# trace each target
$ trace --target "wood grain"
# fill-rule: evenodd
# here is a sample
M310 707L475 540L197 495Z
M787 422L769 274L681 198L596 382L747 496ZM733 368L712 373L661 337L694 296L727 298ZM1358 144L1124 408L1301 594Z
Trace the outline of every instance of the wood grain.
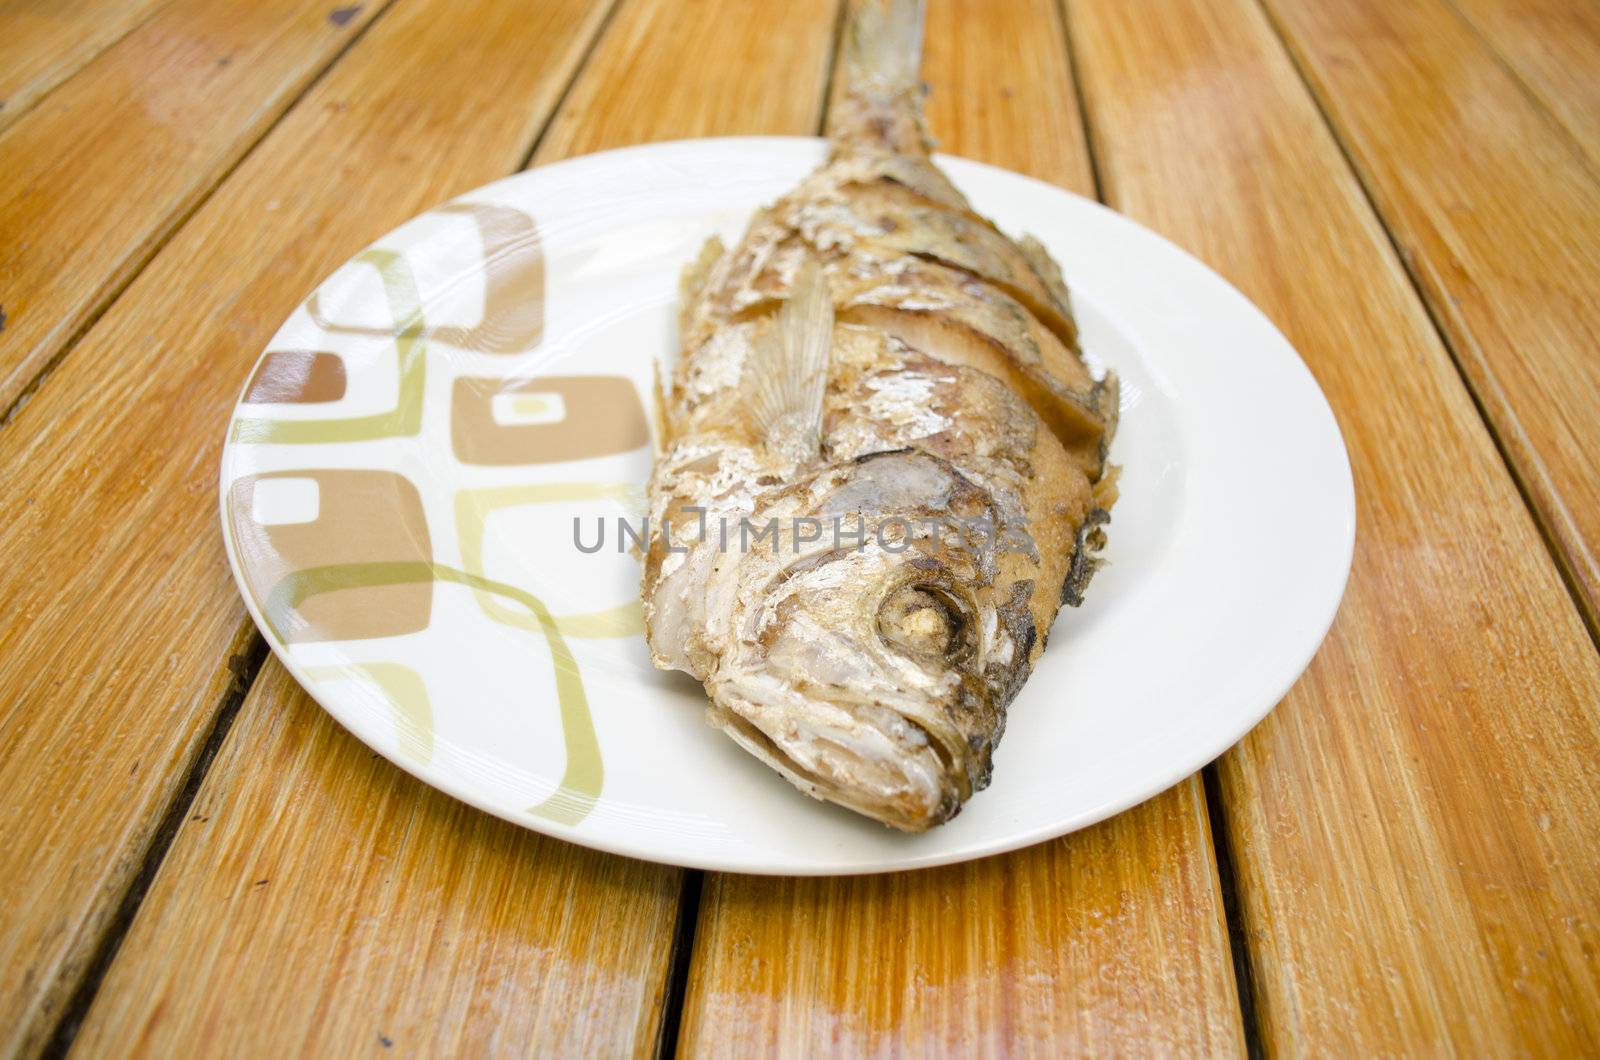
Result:
M362 4L354 16L338 24L328 19L329 0L175 0L93 62L0 138L0 273L5 322L0 338L0 412L5 409L145 262L162 240L361 27L384 7L385 0Z
M633 144L694 137L761 133L811 135L818 124L838 0L794 0L780 4L751 3L746 0L693 0L687 4L657 0L633 0L620 8L591 60L554 119L534 158L537 163Z
M925 21L924 76L930 90L925 102L925 118L941 150L987 162L1054 183L1091 198L1095 194L1084 130L1077 103L1059 4L1048 0L1019 0L999 6L981 0L931 0Z
M851 879L788 880L716 875L706 882L683 1020L682 1054L1081 1054L1218 1055L1243 1052L1243 1036L1201 785L1193 776L1153 801L1094 828L1020 852L947 869ZM1013 168L1091 195L1092 185L1058 8L1045 0L994 5L978 0L944 0L929 5L925 66L930 127L947 151Z
M1456 10L1473 26L1483 43L1506 60L1527 88L1566 128L1586 152L1592 165L1600 168L1600 44L1600 6L1568 0L1450 0Z
M225 563L215 507L217 460L227 418L249 367L279 324L317 282L371 240L418 211L513 169L547 117L605 12L594 0L563 0L531 7L514 0L411 0L373 27L260 144L149 264L0 434L0 470L8 514L0 523L0 576L0 656L0 789L9 793L0 835L0 967L16 970L0 997L0 1053L37 1047L83 969L204 738L229 680L226 663L250 627Z
M1199 782L1193 777L1171 792L1093 828L1027 850L946 868L881 876L799 879L712 875L706 882L683 1021L680 1055L1242 1055L1242 1034Z
M30 109L36 102L99 53L154 13L167 0L0 0L0 127L1 131Z
M1600 300L1595 297L1595 277L1600 274L1600 179L1560 125L1530 97L1474 34L1437 0L1397 5L1374 0L1328 5L1298 0L1268 1L1393 235L1578 586L1595 630L1600 631L1600 423Z
M303 693L275 659L264 669L157 877L74 1045L78 1054L346 1056L391 1049L408 1055L616 1055L649 1051L662 1013L680 874L537 836L434 791L372 754Z
M1194 250L1255 299L1297 346L1328 396L1348 444L1357 491L1358 529L1354 567L1338 621L1307 674L1269 718L1221 761L1220 774L1264 1041L1269 1052L1341 1055L1583 1055L1600 1047L1596 909L1600 909L1600 718L1600 661L1527 510L1376 217L1263 13L1247 0L1077 2L1068 7L1101 170L1111 204Z

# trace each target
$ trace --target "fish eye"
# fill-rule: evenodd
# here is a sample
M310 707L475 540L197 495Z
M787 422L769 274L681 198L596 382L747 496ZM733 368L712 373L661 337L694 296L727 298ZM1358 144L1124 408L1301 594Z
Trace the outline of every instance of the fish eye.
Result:
M912 655L929 658L945 658L959 652L966 643L966 618L958 601L945 590L933 585L911 584L902 587L887 596L879 609L877 625L880 637L890 646Z

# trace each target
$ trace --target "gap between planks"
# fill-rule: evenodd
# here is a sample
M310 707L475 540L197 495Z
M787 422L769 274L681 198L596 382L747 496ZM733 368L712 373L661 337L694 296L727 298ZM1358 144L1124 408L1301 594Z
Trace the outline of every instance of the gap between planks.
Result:
M1351 1013L1364 1013L1397 1035L1424 1025L1424 1019L1445 1011L1458 1027L1477 1026L1468 1022L1475 1010L1492 1008L1495 994L1527 996L1533 988L1548 985L1552 991L1564 981L1562 969L1525 991L1525 980L1515 979L1516 991L1508 989L1511 977L1519 975L1519 966L1495 963L1501 945L1516 953L1520 944L1531 952L1541 926L1532 915L1519 925L1514 918L1508 930L1497 917L1537 910L1538 896L1554 888L1537 877L1527 880L1529 896L1481 905L1488 907L1481 919L1473 919L1480 900L1497 887L1501 879L1489 864L1492 857L1500 857L1514 870L1506 874L1523 882L1517 874L1528 859L1530 845L1536 854L1548 850L1539 836L1552 828L1549 815L1513 822L1497 832L1497 822L1486 822L1484 843L1497 842L1480 860L1477 839L1468 828L1457 834L1415 835L1382 822L1368 832L1358 822L1341 820L1336 813L1303 834L1315 835L1301 844L1291 818L1295 810L1314 809L1316 768L1296 769L1283 751L1303 750L1308 758L1324 751L1351 756L1342 761L1330 758L1333 766L1354 766L1344 775L1331 777L1333 797L1369 794L1359 791L1359 781L1381 788L1378 769L1365 773L1373 753L1412 752L1405 761L1396 761L1401 782L1412 786L1401 793L1416 796L1408 805L1396 807L1426 827L1453 818L1459 821L1449 785L1470 784L1474 772L1480 777L1502 764L1516 765L1511 754L1478 756L1486 770L1456 768L1460 763L1444 756L1459 752L1465 758L1472 743L1453 736L1447 709L1419 702L1415 716L1395 713L1412 705L1397 700L1393 691L1373 697L1378 710L1388 710L1388 718L1379 713L1374 720L1392 727L1374 737L1392 737L1386 743L1368 742L1360 722L1341 728L1336 721L1323 726L1306 700L1321 698L1336 703L1329 693L1361 694L1360 687L1347 687L1348 674L1384 676L1384 665L1388 664L1391 675L1410 676L1392 658L1377 653L1372 666L1352 671L1361 661L1348 657L1351 652L1381 646L1387 633L1402 643L1414 640L1419 648L1428 646L1422 622L1407 629L1392 629L1387 626L1389 616L1411 617L1430 604L1426 593L1418 610L1407 610L1403 603L1391 614L1381 600L1374 602L1376 575L1399 568L1407 554L1402 550L1420 539L1431 544L1439 539L1425 537L1432 529L1425 522L1432 510L1446 513L1445 528L1452 529L1450 509L1436 503L1449 492L1453 468L1444 468L1435 455L1435 466L1423 465L1420 474L1443 472L1416 485L1427 503L1418 505L1410 493L1401 498L1394 522L1405 537L1383 535L1384 520L1367 536L1367 551L1357 550L1359 581L1353 577L1344 623L1335 629L1325 650L1335 657L1313 665L1298 693L1291 693L1289 702L1223 760L1218 768L1223 790L1248 798L1243 802L1232 798L1224 807L1245 891L1242 895L1246 923L1255 943L1252 950L1257 977L1257 1009L1264 1030L1293 1036L1312 1030L1338 1042L1347 1030L1350 1041L1359 1041L1358 1026L1365 1021L1350 1019ZM1181 21L1166 43L1170 52L1153 52L1135 59L1117 55L1118 40L1128 40L1138 25L1136 16L1119 19L1101 8L1097 19L1092 4L1078 10L1084 15L1077 24L1101 46L1087 54L1093 59L1105 53L1099 81L1105 82L1091 99L1103 94L1106 113L1101 117L1106 129L1126 132L1122 143L1113 143L1113 180L1126 173L1131 180L1132 202L1117 194L1116 200L1137 215L1164 217L1160 204L1161 179L1183 179L1182 156L1171 153L1175 145L1214 149L1223 144L1250 142L1259 135L1268 165L1262 180L1267 192L1282 196L1288 188L1290 203L1312 201L1314 187L1309 178L1334 185L1348 216L1331 216L1325 223L1313 215L1302 217L1301 230L1311 251L1348 269L1363 260L1354 253L1347 259L1339 251L1360 249L1352 241L1358 239L1374 250L1375 264L1392 271L1392 279L1377 283L1348 277L1362 275L1361 271L1348 271L1338 283L1350 285L1352 294L1374 294L1377 308L1370 312L1354 312L1352 330L1327 333L1309 316L1296 317L1291 300L1274 290L1276 276L1272 273L1251 274L1249 258L1239 259L1254 282L1244 290L1265 288L1265 306L1287 309L1286 329L1290 334L1308 334L1313 341L1311 352L1323 354L1314 360L1332 377L1324 385L1332 397L1343 401L1355 431L1350 434L1353 461L1368 464L1369 483L1389 480L1372 475L1372 460L1386 457L1395 464L1393 451L1373 442L1385 423L1376 417L1396 410L1379 402L1373 406L1380 411L1366 416L1348 411L1351 394L1371 386L1372 378L1362 379L1359 366L1350 375L1329 364L1330 354L1336 358L1341 338L1365 339L1369 351L1373 334L1355 330L1357 328L1397 335L1402 351L1416 354L1415 360L1427 372L1397 373L1403 397L1410 398L1407 412L1424 407L1417 399L1438 397L1441 412L1424 418L1438 421L1455 435L1444 439L1459 446L1469 463L1461 471L1468 493L1475 484L1479 489L1467 502L1495 501L1494 510L1481 504L1454 521L1454 527L1472 528L1473 515L1488 522L1497 518L1520 525L1528 546L1520 550L1526 557L1518 569L1548 595L1543 598L1546 612L1564 611L1561 592L1531 539L1535 524L1521 522L1514 506L1519 502L1503 479L1495 490L1496 459L1485 444L1487 437L1472 443L1473 419L1477 416L1456 391L1457 366L1446 366L1437 360L1450 354L1441 348L1430 358L1425 347L1430 324L1417 314L1410 281L1401 279L1400 262L1382 260L1391 251L1391 234L1374 214L1369 197L1346 183L1348 160L1338 153L1341 150L1336 136L1332 143L1320 146L1306 141L1314 137L1318 127L1329 128L1327 113L1318 113L1314 101L1308 101L1291 58L1284 52L1282 43L1264 21L1252 31L1241 15L1254 16L1248 5L1196 5L1204 10ZM1239 97L1222 97L1209 113L1204 112L1192 138L1185 130L1168 134L1148 131L1155 123L1144 124L1139 121L1160 115L1161 106L1178 81L1172 70L1193 55L1209 74L1236 58L1242 73L1228 82L1239 87ZM1444 968L1435 943L1443 934L1431 926L1429 931L1411 934L1409 924L1372 921L1372 934L1364 934L1360 909L1370 894L1396 899L1390 909L1403 908L1402 901L1414 898L1417 904L1405 910L1413 916L1435 907L1443 921L1451 917L1468 944L1478 938L1484 942L1481 950L1472 950L1473 963ZM1492 696L1480 696L1476 704L1471 701L1471 676L1492 673L1493 662L1482 664L1484 656L1469 651L1461 654L1473 664L1453 686L1439 679L1453 676L1445 668L1449 661L1417 674L1416 688L1464 690L1470 694L1463 706L1463 724L1478 723L1477 741L1481 746L1497 721ZM1223 261L1232 261L1227 252L1217 253L1229 236L1217 227L1209 238L1193 207L1205 202L1204 185L1197 184L1189 193L1190 202L1178 204L1178 229ZM1281 267L1295 261L1296 248L1284 237L1263 236L1240 253L1258 255L1264 263ZM1569 620L1574 616L1552 613L1549 618L1557 636L1566 633L1568 652L1588 661L1589 637ZM1510 620L1521 619L1517 646L1536 640L1528 649L1531 653L1551 640L1539 632L1532 613L1518 614L1508 607ZM1205 170L1206 175L1232 176L1255 166L1254 160L1242 154ZM1131 89L1128 98L1137 100L1119 108L1113 98L1123 80L1145 76L1149 83L1135 81L1135 87L1152 89L1143 99ZM1430 878L1430 869L1446 864L1437 854L1448 852L1461 858L1458 889L1451 891L1450 867L1439 868L1437 877ZM1433 747L1402 742L1410 734L1399 731L1409 720L1424 734L1429 728L1440 736L1432 737ZM1531 661L1556 664L1543 672L1550 674L1556 693L1577 683L1561 684L1560 651ZM1238 220L1251 217L1253 184L1234 197ZM1389 974L1368 974L1379 961L1412 957L1411 968L1389 971ZM1307 869L1311 855L1339 859L1327 866L1327 890L1315 869ZM1414 857L1423 840L1433 839L1440 847L1431 865ZM1165 160L1178 171L1158 170L1153 180L1145 180L1139 166L1156 166L1165 149ZM1273 852L1282 849L1302 856L1300 864L1273 864ZM1274 924L1275 914L1286 908L1311 922ZM1351 949L1343 959L1339 932L1326 929L1327 924L1345 921L1343 934ZM1472 564L1490 558L1480 550L1465 557L1457 570L1470 570ZM1419 431L1403 437L1420 451L1431 438ZM1447 1033L1452 1021L1448 1018L1434 1022L1423 1033ZM1552 784L1528 796L1550 806ZM1514 693L1515 677L1499 678L1501 696ZM1303 164L1284 162L1280 172L1272 172L1273 154L1286 160L1310 159ZM1368 821L1379 815L1367 800L1356 808ZM1304 940L1322 942L1325 955L1308 952ZM1356 947L1368 942L1373 960L1361 961ZM1444 624L1443 633L1458 629L1471 634L1470 623ZM1576 718L1575 701L1551 705ZM1523 711L1531 727L1539 724L1537 708ZM1366 357L1368 372L1383 365L1376 355ZM1428 880L1445 886L1415 888L1409 881ZM1516 541L1515 533L1491 539L1490 545ZM1331 913L1321 929L1314 925L1318 911ZM1515 1024L1502 1016L1499 1030L1515 1032ZM1454 601L1441 591L1436 606L1450 607ZM1272 215L1261 219L1262 230L1274 231ZM1561 896L1574 893L1568 879L1557 879L1565 888ZM1424 946L1411 946L1409 940L1433 936ZM1165 17L1181 13L1180 4L1169 5ZM1389 498L1368 493L1368 503L1381 503ZM1307 984L1306 997L1297 992L1296 981ZM1257 120L1252 106L1259 101L1263 115ZM1187 123L1176 120L1171 129L1186 130ZM1279 756L1276 764L1267 756L1275 750ZM1325 224L1328 235L1325 240L1318 225ZM1558 867L1559 854L1547 859ZM1581 722L1565 732L1578 733ZM1292 822L1280 832L1273 826ZM1446 644L1439 653L1442 658L1451 646ZM1317 989L1319 976L1329 981ZM1415 997L1400 993L1411 987ZM1522 842L1531 831L1533 843ZM1148 198L1153 184L1157 198ZM1277 798L1276 806L1261 800ZM1424 753L1438 752L1437 757L1423 757ZM1152 17L1163 17L1160 11L1149 12ZM1522 939L1510 934L1520 928ZM1119 116L1132 132L1122 129ZM1410 500L1410 511L1400 506ZM1443 789L1436 805L1434 794ZM1304 191L1305 201L1294 197ZM1582 954L1573 963L1581 966ZM1185 230L1184 219L1193 221Z
M1352 148L1329 112L1329 103L1311 75L1307 61L1266 0L1254 0L1275 37L1359 189L1366 206L1376 220L1403 271L1415 300L1423 309L1431 327L1447 353L1464 390L1517 491L1594 646L1600 651L1600 615L1592 610L1570 556L1560 545L1556 534L1534 496L1523 470L1514 459L1500 428L1489 413L1458 348L1432 300L1425 294L1416 256L1406 251L1390 217L1379 206L1370 175L1359 165ZM1447 6L1526 95L1533 105L1550 117L1552 123L1570 143L1574 152L1593 173L1581 145L1509 62L1483 38L1475 26L1452 3Z
M60 72L58 76L53 72L36 73L31 81L14 87L22 90L0 98L0 132L49 99L50 95L98 57L157 15L171 0L158 0L101 39L89 39L88 47L78 55L70 58L67 63L70 68Z
M253 625L240 630L219 668L234 673L213 714L212 724L193 759L185 766L184 778L139 858L139 866L125 889L77 981L65 983L68 1001L45 1041L41 1056L65 1056L170 846L175 839L182 821L266 658L267 644ZM190 204L174 212L154 235L144 253L131 262L126 275L106 292L102 301L47 360L0 415L2 432L163 248L255 150L390 9L392 4L383 6L335 50L299 91L287 96L278 115L261 129L229 164L221 167ZM107 41L68 75L29 103L30 112L96 58L147 23L168 4L164 0L114 38Z
M39 1056L53 1059L68 1056L74 1040L123 941L194 800L250 691L258 680L269 653L268 644L248 617L233 648L219 664L235 675L213 713L213 722L172 801L168 804L132 878L77 983L70 986L68 999ZM404 0L392 0L356 31L298 91L286 100L279 115L181 211L175 212L127 274L30 380L11 404L0 413L0 429L4 428L48 380L50 375L191 218L387 13ZM526 168L571 89L576 84L617 10L629 0L611 0L585 47L582 56L513 172ZM674 940L683 947L683 981L687 978L688 954L692 952L693 926L703 873L695 872L693 881L685 879L680 905L680 923L692 892L688 937ZM667 1005L675 997L681 1006L683 986L675 964ZM675 1046L678 1009L669 1007L665 1021L674 1025L671 1041Z
M707 874L705 870L685 868L682 886L661 1029L655 1053L657 1060L665 1060L678 1056L690 983L693 976L694 957L701 915L701 907ZM849 10L848 0L837 3L832 33L813 132L819 136L824 134L833 96L832 91Z
M872 902L887 897L891 903L925 900L929 880L962 881L974 882L981 888L994 884L995 876L978 877L939 870L927 870L922 873L906 873L884 878L881 884L840 881L808 881L787 885L780 881L747 883L736 877L715 876L708 884L701 934L705 936L700 956L706 972L691 988L690 1002L699 1001L699 1012L692 1010L685 1015L685 1040L691 1053L696 1046L704 1046L694 1034L697 1013L707 1032L725 1046L730 1035L736 1033L728 1026L727 1017L749 1015L758 1019L766 999L762 986L749 986L741 976L761 968L770 978L762 981L766 987L777 991L770 996L771 1008L764 1026L767 1033L799 1033L802 1042L809 1031L819 1036L813 1041L832 1042L837 1049L839 1039L829 1034L853 1033L864 1006L882 1014L893 1008L897 1014L884 1017L893 1025L898 1018L900 995L867 998L854 991L836 995L826 994L828 972L818 972L814 979L807 974L809 962L802 958L800 968L792 964L793 956L784 950L786 942L802 946L822 934L850 939L836 950L839 955L870 948L873 940L838 934L843 923L883 930L884 920L894 910ZM928 994L919 993L915 1000L905 1000L906 1011L939 1009L949 1016L958 1006L969 1004L988 1018L980 1021L1000 1036L1014 1036L1019 1028L1010 1024L1007 1013L997 1009L993 995L985 996L985 988L980 986L969 991L951 990L947 996L960 995L961 1000L944 1005L930 1001ZM767 906L768 890L773 887L790 889L789 900L804 907L789 924L789 931L780 926L760 940L766 953L751 958L718 961L716 954L733 950L750 950L746 934L773 912L781 914L791 906L779 901L775 909ZM1012 166L1027 173L1029 165L1043 164L1043 168L1056 172L1033 172L1037 176L1086 190L1094 178L1086 164L1082 173L1072 172L1063 182L1060 153L1045 149L1040 152L1012 152ZM1226 951L1228 945L1221 901L1208 892L1215 915L1214 931L1216 946L1204 954L1218 984L1234 982L1232 962ZM1199 776L1189 778L1183 785L1199 803L1188 803L1184 816L1190 819L1182 828L1197 843L1211 844L1206 806ZM1064 1014L1052 1027L1066 1038L1076 1030L1096 1034L1092 1009L1096 1006L1093 1002L1061 1008ZM1230 1047L1236 1043L1240 1053L1246 1048L1237 999L1224 1002L1218 997L1208 1011L1217 1015L1229 1026L1226 1035ZM965 866L962 871L974 870L1007 871L1001 864L1005 858L1013 859L1005 864L1032 869L1043 863L1054 866L1049 851L1035 851L1036 858L1030 858L1023 852ZM1054 925L1066 933L1048 944L1050 955L1039 967L1057 963L1074 939L1087 937L1084 924L1073 924L1065 913ZM1085 132L1081 117L1065 99L1059 99L1060 106L1051 108L1059 120L1054 130L1073 122L1073 136ZM969 137L963 143L959 121L952 129L957 133L956 152L983 157L983 136ZM1215 852L1208 864L1199 850L1192 850L1193 870L1210 876L1210 892L1217 890ZM1050 49L1066 62L1068 79L1073 72L1070 58L1065 55L1060 38L1065 22L1049 30ZM1133 814L1147 815L1124 817L1123 821L1147 822L1165 803L1165 796ZM953 1024L931 1016L927 1025L935 1028L929 1041L949 1042L940 1036ZM884 936L887 957L892 951L896 959L902 959L900 940L891 933ZM759 1030L739 1039L740 1045L771 1046L773 1041L763 1039ZM938 104L954 97L935 97L929 122L935 135L939 136ZM771 962L789 963L789 972L806 981L798 985L782 971L772 975ZM1029 6L1037 13L1046 8L1053 17L1062 17L1056 0L1051 0L1047 5ZM999 963L1010 967L1012 962L994 960L981 967L1000 976ZM1076 838L1093 843L1095 834L1104 837L1106 825L1097 834L1091 830ZM1212 1034L1208 1042L1214 1051L1222 1048L1220 1035ZM1059 878L1040 890L1060 894ZM1052 1026L1049 1020L1030 1024L1033 1032ZM836 979L850 977L837 966L829 969ZM795 1009L796 1004L820 1003L815 1010ZM1149 1032L1160 1033L1159 1026L1146 1025L1143 1029L1147 1041ZM1163 940L1155 945L1171 953L1171 940ZM745 1004L751 994L763 996L756 1004ZM957 943L943 951L959 953L964 948ZM1039 933L1027 932L1033 946L1038 944ZM930 972L931 981L943 982L936 970ZM952 969L962 965L959 957L951 958ZM826 953L808 955L825 963ZM1181 913L1168 919L1175 923L1184 921ZM811 990L825 991L815 999L810 996ZM975 1048L972 1038L966 1038L966 1048ZM927 981L917 978L918 987L927 987ZM1094 900L1094 893L1085 897L1085 904ZM718 936L723 927L733 934ZM1074 1027L1075 1014L1083 1025ZM975 970L961 967L958 974ZM1044 159L1055 158L1055 167ZM862 1033L877 1033L870 1027ZM1077 171L1075 163L1066 169ZM901 1033L899 1028L885 1033ZM854 914L858 921L848 920ZM847 964L850 958L840 957Z
M1253 978L1249 958L1249 946L1238 898L1238 881L1231 850L1231 837L1222 807L1219 777L1214 759L1200 769L1202 789L1201 796L1205 804L1213 864L1222 898L1223 917L1228 939L1240 1019L1247 1056L1252 1060L1265 1056L1264 1040L1254 1001ZM1085 146L1095 199L1110 209L1101 165L1096 130L1087 98L1088 89L1073 34L1071 10L1066 0L1057 0L1064 45Z
M513 173L521 172L531 166L536 155L545 142L557 116L562 113L573 90L586 73L596 52L607 35L617 13L630 0L611 0L574 68L571 76L556 97L545 120L530 141L517 163Z
M1225 817L1221 810L1219 782L1214 761L1201 767L1202 798L1205 804L1213 864L1222 898L1224 922L1228 938L1240 1018L1247 1055L1253 1060L1265 1055L1261 1031L1255 1011L1248 955L1248 941L1244 932L1237 895L1237 880L1230 851L1230 840ZM1087 87L1073 34L1071 10L1065 0L1058 0L1057 4L1068 66L1071 72L1075 103L1082 129L1095 200L1110 208L1099 155L1096 131L1087 99Z
M1082 74L1082 69L1073 35L1071 14L1066 0L1057 0L1056 5L1060 21L1067 63L1072 82L1079 121L1083 131L1085 149L1095 200L1104 205L1107 201L1095 132L1087 99L1087 89Z
M1216 760L1202 767L1201 776L1212 850L1221 894L1247 1056L1251 1060L1259 1060L1267 1055L1255 1003L1254 976L1250 965L1248 937L1244 929L1239 897L1238 876L1226 816L1222 808L1222 796Z
M681 888L663 1007L663 1013L654 1055L659 1060L677 1056L686 1000L691 972L705 878L704 870L685 869Z
M1443 4L1469 33L1478 41L1484 52L1496 62L1531 103L1550 118L1551 123L1574 148L1577 155L1596 178L1600 180L1600 172L1590 146L1564 115L1552 107L1548 98L1512 55L1508 54L1468 12L1462 9L1460 0L1441 0Z
M40 1055L45 1060L58 1060L67 1056L77 1033L149 889L199 791L200 786L227 737L245 699L266 661L268 649L265 641L253 627L248 630L238 651L230 653L225 663L235 676L218 703L212 726L184 777L184 782L162 816L132 880Z
M54 372L173 238L281 123L345 56L400 0L391 0L380 8L345 41L307 81L300 90L285 97L278 115L263 126L258 135L243 146L237 157L219 169L191 201L177 209L160 224L140 253L129 262L124 276L112 283L82 321L38 369L0 414L0 431L4 430L45 384ZM128 27L127 31L104 46L68 76L49 89L53 93L101 54L141 27L171 1L164 0L153 7L146 18ZM30 111L44 100L43 96L29 106ZM0 314L0 331L4 330L4 317Z

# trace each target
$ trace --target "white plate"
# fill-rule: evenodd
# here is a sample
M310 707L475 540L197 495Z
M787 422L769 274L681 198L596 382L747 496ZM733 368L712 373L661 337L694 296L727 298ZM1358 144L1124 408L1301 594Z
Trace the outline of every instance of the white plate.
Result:
M371 747L439 789L526 827L610 852L707 869L796 874L873 872L949 863L1024 846L1094 823L1165 789L1224 751L1265 715L1307 665L1333 618L1352 561L1354 493L1343 443L1324 397L1288 342L1242 295L1186 253L1114 212L1041 182L966 160L940 158L953 180L1009 233L1034 232L1063 265L1090 359L1121 374L1123 411L1112 457L1125 468L1106 558L1082 608L1062 612L1037 671L1011 707L992 782L947 826L909 837L808 798L703 722L699 684L651 669L637 623L638 561L614 550L615 516L637 512L651 460L646 427L653 361L676 356L676 279L712 231L736 240L753 209L785 192L822 158L819 140L746 138L658 144L575 159L501 180L405 224L330 277L277 333L236 409L221 466L223 528L242 593L277 655L325 708ZM573 546L574 518L591 544L599 517L607 517L606 548L588 555Z

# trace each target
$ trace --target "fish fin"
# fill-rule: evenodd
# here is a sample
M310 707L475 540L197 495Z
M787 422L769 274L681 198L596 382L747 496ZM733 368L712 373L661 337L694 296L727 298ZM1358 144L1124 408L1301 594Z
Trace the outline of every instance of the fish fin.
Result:
M1061 603L1075 608L1082 605L1086 588L1093 575L1104 565L1105 561L1099 554L1106 544L1104 525L1110 521L1109 512L1101 508L1094 508L1088 512L1076 533L1074 553L1062 588Z
M1101 443L1103 449L1108 447L1117 430L1120 414L1120 377L1108 369L1100 380L1093 387L1093 400L1104 424ZM1102 462L1106 457L1102 451Z
M686 266L680 276L680 326L683 333L688 333L691 316L705 290L714 268L726 253L725 245L719 236L712 235L703 245L695 261Z
M747 414L756 433L766 447L778 457L798 463L815 455L820 447L823 406L832 342L834 314L830 289L817 264L808 258L799 268L789 297L780 308L771 327L754 342L741 381Z
M1093 503L1095 507L1109 512L1116 502L1119 496L1118 480L1120 476L1121 469L1119 465L1106 464L1100 479L1094 484L1092 492Z
M1059 266L1041 242L1031 234L1024 234L1016 243L1023 256L1052 299L1061 310L1070 314L1070 296Z
M671 421L668 409L667 387L664 382L661 364L658 360L652 362L652 374L653 378L652 395L653 399L652 414L655 430L653 431L655 452L658 457L670 447L671 439Z
M852 0L849 6L841 56L841 75L828 111L827 131L836 148L858 146L914 155L927 153L932 147L922 120L921 64L924 0Z

